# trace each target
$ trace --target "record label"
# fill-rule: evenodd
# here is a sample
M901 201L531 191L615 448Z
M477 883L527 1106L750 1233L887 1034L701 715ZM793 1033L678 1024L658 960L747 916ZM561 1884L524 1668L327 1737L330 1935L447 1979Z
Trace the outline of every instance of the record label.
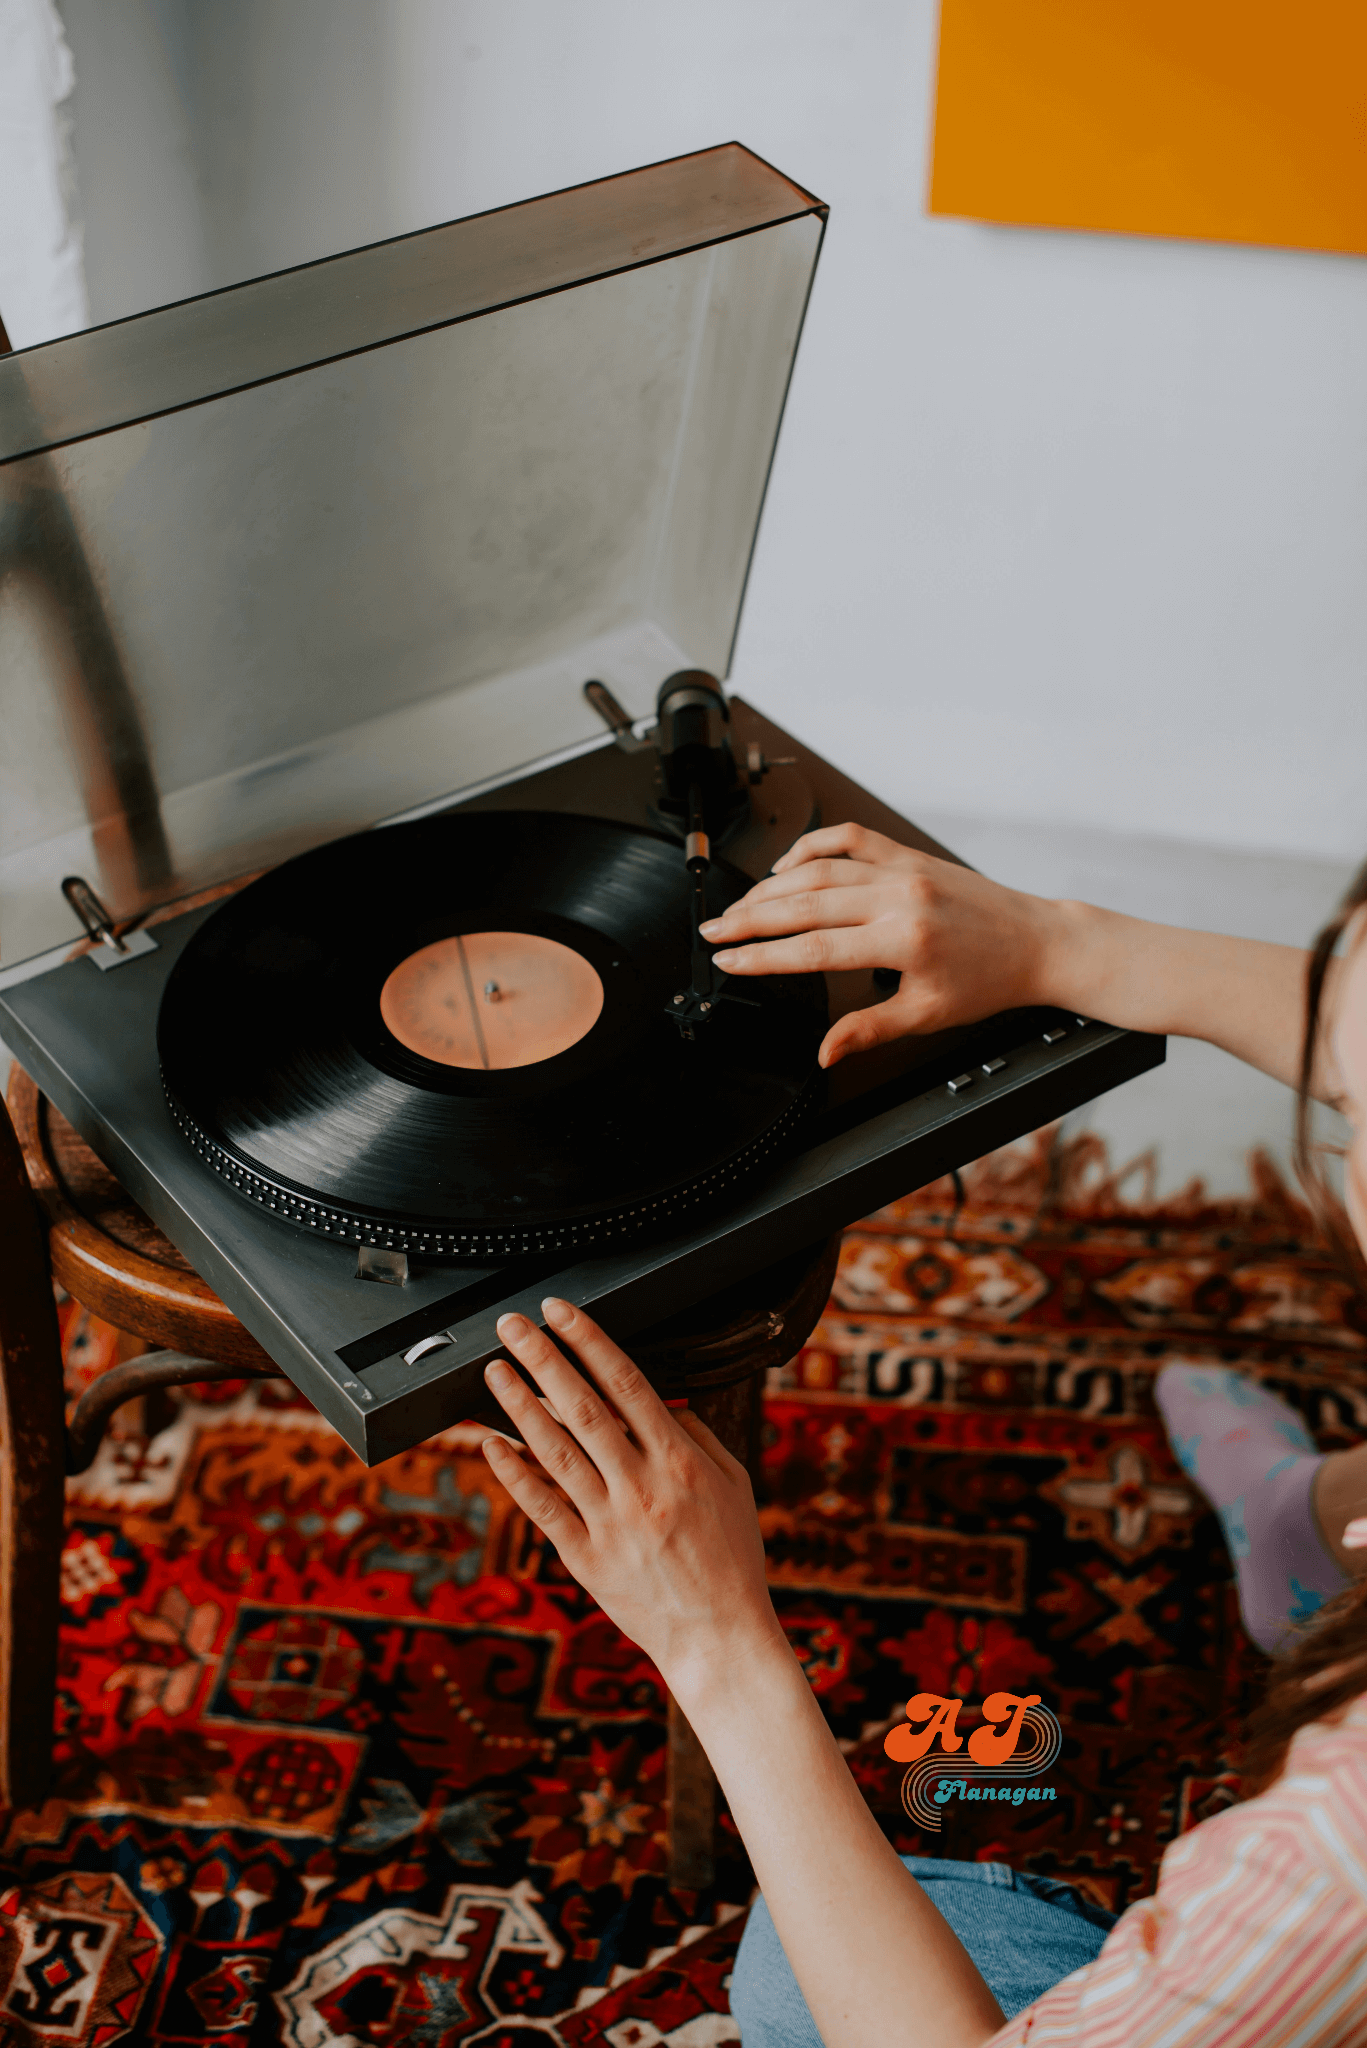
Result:
M517 932L478 932L437 941L408 956L387 977L380 992L380 1010L385 1026L406 1049L439 1065L491 1071L535 1064L568 1050L588 1034L600 1016L605 998L602 980L588 960L568 946L548 938Z

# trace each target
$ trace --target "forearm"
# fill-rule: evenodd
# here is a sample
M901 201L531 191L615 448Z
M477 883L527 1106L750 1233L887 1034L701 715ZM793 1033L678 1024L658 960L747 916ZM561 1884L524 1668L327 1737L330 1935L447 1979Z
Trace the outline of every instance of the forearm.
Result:
M1153 924L1079 903L1046 904L1036 968L1036 999L1134 1029L1204 1039L1293 1087L1299 1079L1308 956L1301 949ZM1338 1092L1331 1061L1318 1061L1314 1092L1324 1100Z
M839 1752L805 1678L784 1639L775 1638L701 1674L672 1674L673 1688L717 1774L779 1934L826 2048L975 2048L1002 2024L1002 2015L970 1957L882 1835Z

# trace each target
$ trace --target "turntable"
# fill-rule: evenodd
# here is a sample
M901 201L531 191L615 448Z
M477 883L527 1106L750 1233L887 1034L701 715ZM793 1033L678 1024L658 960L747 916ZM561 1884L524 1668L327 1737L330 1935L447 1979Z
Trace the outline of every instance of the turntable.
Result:
M870 975L727 983L696 929L816 822L853 819L936 853L944 851L723 685L826 209L735 144L258 280L0 360L0 716L6 736L0 869L0 1033L45 1092L269 1354L368 1462L387 1457L473 1412L501 1313L558 1291L623 1338L1160 1061L1163 1043L1068 1014L1016 1013L816 1070L826 1016L883 996Z

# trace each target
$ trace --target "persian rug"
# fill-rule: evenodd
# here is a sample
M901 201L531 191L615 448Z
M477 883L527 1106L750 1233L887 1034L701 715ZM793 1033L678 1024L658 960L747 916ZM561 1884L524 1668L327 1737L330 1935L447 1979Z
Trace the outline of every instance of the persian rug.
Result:
M7 1817L0 1873L0 2045L141 2043L294 2048L718 2048L737 2039L725 1992L752 1880L725 1815L716 1884L704 1894L670 1889L665 1870L664 1699L657 1674L581 1592L489 1479L474 1430L458 1429L370 1472L283 1382L193 1388L125 1410L90 1471L69 1487L56 1780L44 1806ZM1042 1134L880 1213L848 1232L832 1304L806 1350L768 1389L763 1514L776 1605L872 1807L898 1848L997 1858L1072 1880L1114 1909L1149 1890L1165 1843L1236 1794L1239 1726L1263 1665L1241 1634L1220 1533L1171 1460L1150 1398L1153 1374L1173 1355L1238 1364L1286 1392L1329 1446L1367 1432L1367 1327L1296 1205L1264 1165L1248 1201L1165 1200L1111 1175L1095 1143ZM881 1738L917 1689L964 1696L968 1729L986 1692L1038 1691L1064 1726L1052 1806L948 1809L942 1835L914 1833ZM73 1397L129 1344L67 1302L63 1343Z

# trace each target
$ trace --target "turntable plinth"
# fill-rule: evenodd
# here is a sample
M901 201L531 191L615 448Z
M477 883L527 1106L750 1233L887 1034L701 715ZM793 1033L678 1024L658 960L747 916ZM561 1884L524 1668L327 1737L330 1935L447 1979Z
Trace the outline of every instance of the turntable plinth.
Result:
M27 1504L23 1546L0 1544L1 1608L5 1616L15 1604L14 1574L24 1579L24 1688L31 1693L33 1674L53 1666L46 1715L35 1708L13 1722L24 1730L23 1753L0 1763L0 1803L23 1806L42 1797L51 1727L63 1478L78 1442L75 1469L90 1460L101 1428L119 1401L161 1386L215 1377L276 1375L279 1369L16 1063L8 1092L9 1111L42 1223L52 1275L83 1306L144 1344L185 1356L162 1371L121 1364L86 1394L68 1432L63 1432L59 1387L50 1390L40 1423L5 1431L0 1453L11 1465L11 1485L0 1496L21 1495ZM629 1348L653 1378L687 1389L689 1405L757 1478L762 1380L768 1368L785 1362L807 1340L829 1297L839 1246L837 1237L798 1253L632 1338ZM688 1724L671 1699L669 1706L670 1871L672 1882L699 1890L712 1876L716 1782ZM8 1693L12 1673L0 1639L0 1693ZM0 1729L8 1701L0 1698Z

